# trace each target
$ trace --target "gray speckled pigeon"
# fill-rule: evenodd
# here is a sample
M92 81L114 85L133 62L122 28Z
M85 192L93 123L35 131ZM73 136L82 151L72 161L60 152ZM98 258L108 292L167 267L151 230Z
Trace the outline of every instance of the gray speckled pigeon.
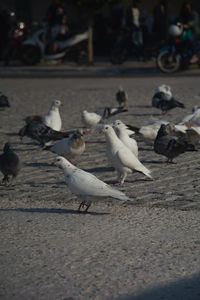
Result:
M43 123L39 121L31 121L22 128L21 128L19 132L19 137L20 135L21 139L25 136L32 138L34 140L36 140L43 146L52 141L59 140L66 137L69 137L69 134L73 132L63 132L54 130L47 126Z

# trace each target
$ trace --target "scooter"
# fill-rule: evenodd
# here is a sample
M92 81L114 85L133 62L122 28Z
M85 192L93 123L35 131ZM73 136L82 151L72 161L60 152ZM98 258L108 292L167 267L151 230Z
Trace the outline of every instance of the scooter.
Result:
M188 38L183 38L187 33L187 31L184 31L181 23L178 23L174 25L171 25L169 29L169 33L170 37L169 44L159 50L158 55L156 61L158 67L162 72L167 73L171 73L175 72L179 70L184 70L188 68L190 64L190 61L194 54L194 50L190 45L190 44L187 39ZM195 51L196 53L200 53L200 42L198 39L195 44ZM199 67L200 67L200 63L198 62Z
M63 41L62 46L56 53L48 53L46 45L47 28L43 24L42 28L35 31L30 39L24 41L22 46L21 55L21 61L26 65L35 65L39 63L41 59L48 62L49 61L61 60L65 57L70 60L74 60L75 62L80 63L83 61L86 61L87 55L87 47L88 33L86 30L85 32L76 34L70 37L65 41Z

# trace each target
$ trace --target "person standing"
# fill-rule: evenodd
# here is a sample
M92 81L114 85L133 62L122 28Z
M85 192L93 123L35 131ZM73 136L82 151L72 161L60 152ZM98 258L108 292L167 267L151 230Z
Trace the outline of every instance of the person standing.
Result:
M180 22L184 25L183 26L185 33L185 38L189 39L188 40L188 45L189 43L192 50L193 50L194 54L190 61L190 63L195 63L199 61L199 53L196 53L196 49L195 44L196 46L196 42L200 37L200 33L199 18L198 14L193 8L190 2L189 1L185 1L182 6L178 20Z
M153 10L153 33L155 36L156 41L163 43L165 40L166 42L168 31L168 16L167 12L166 1L164 0L160 0Z

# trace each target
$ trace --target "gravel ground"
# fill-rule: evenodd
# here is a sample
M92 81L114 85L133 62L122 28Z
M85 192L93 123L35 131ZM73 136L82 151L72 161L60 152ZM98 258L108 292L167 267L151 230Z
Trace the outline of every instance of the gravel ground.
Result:
M165 158L152 152L152 146L138 138L140 160L150 169L155 180L152 182L140 174L135 173L129 176L122 187L116 187L124 192L132 199L127 202L106 199L92 204L88 214L77 214L78 202L66 187L62 171L51 165L55 155L42 150L37 144L26 138L21 143L17 133L23 125L23 118L28 115L46 113L53 99L60 99L64 105L61 111L63 130L81 127L81 110L95 111L103 107L115 105L115 93L121 83L129 94L128 112L111 120L119 118L123 121L136 126L145 125L145 121L151 117L176 121L186 114L190 113L193 106L200 104L199 77L155 78L132 78L26 79L1 79L1 91L10 98L11 108L0 111L0 137L2 150L4 142L10 141L23 163L23 167L16 181L15 186L7 187L0 186L0 299L63 299L68 300L77 299L140 299L195 300L200 299L200 238L199 223L200 207L199 186L200 163L199 152L187 152L175 159L176 164L165 165ZM105 153L105 139L102 134L86 135L86 151L77 161L79 167L94 174L111 185L118 175L109 167ZM171 85L174 96L187 105L185 110L177 108L163 117L158 110L151 107L151 99L156 86L163 83Z

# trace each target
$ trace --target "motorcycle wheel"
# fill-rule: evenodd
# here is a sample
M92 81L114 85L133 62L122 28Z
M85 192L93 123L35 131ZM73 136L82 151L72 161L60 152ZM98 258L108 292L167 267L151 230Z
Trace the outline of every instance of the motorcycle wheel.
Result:
M22 49L21 56L21 61L26 65L35 65L40 62L41 56L40 50L39 48L34 46L35 45L24 45Z
M126 48L115 48L112 52L110 58L110 62L115 65L116 64L121 64L127 60L128 53Z
M165 50L165 51L160 52L157 58L157 65L160 70L165 73L172 73L178 71L180 67L181 60L179 55L171 53L169 50Z

